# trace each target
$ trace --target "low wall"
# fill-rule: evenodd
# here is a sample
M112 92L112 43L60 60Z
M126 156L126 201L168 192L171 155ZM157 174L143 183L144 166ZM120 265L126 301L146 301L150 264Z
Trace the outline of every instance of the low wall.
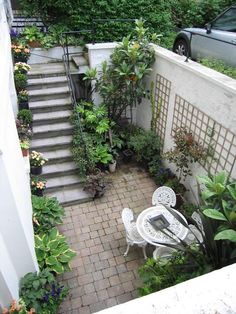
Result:
M156 120L156 131L163 141L163 150L164 152L173 147L173 130L177 127L183 126L193 133L195 139L207 148L210 144L213 149L214 155L214 159L209 158L210 170L212 174L224 170L231 174L232 177L236 177L235 157L236 151L236 81L220 73L205 67L193 61L185 62L186 59L158 46L154 45L156 60L153 66L153 70L147 81L147 86L151 86L152 81L154 84L155 114L158 116ZM150 100L144 99L141 105L137 107L137 124L149 130L152 117L152 110ZM185 183L190 191L191 197L197 199L198 195L196 187L195 175L200 175L205 173L206 165L202 166L196 164L192 167L193 177L188 177ZM170 166L174 171L175 168L172 163Z

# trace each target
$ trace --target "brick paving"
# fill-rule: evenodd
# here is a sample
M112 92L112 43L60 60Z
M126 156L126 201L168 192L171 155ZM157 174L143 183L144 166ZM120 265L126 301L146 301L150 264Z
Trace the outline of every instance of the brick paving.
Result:
M71 264L72 270L64 274L61 279L66 285L70 287L70 293L67 299L63 303L60 309L59 313L64 314L76 313L83 314L93 313L118 304L126 302L137 297L137 289L140 285L137 270L144 262L141 248L135 246L131 247L130 251L127 257L122 256L126 248L126 244L124 228L121 217L121 212L124 207L130 207L137 214L151 205L151 196L156 187L154 183L146 171L134 165L124 165L115 174L109 175L111 182L104 196L91 202L65 208L66 216L63 223L60 227L60 231L66 235L71 246L77 253Z

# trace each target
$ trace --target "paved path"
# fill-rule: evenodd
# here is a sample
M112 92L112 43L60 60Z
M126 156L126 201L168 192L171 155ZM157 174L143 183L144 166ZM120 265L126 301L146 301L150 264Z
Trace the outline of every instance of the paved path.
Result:
M66 208L66 217L63 224L59 229L67 236L72 248L78 252L72 263L72 271L63 275L63 282L71 288L69 297L63 303L60 310L62 314L77 313L82 314L93 313L106 308L128 301L137 297L137 289L140 285L137 272L138 268L144 262L141 248L135 246L131 248L127 258L123 257L126 247L124 228L121 218L121 212L124 207L130 207L137 213L150 206L152 194L156 187L153 181L145 171L135 166L125 165L117 173L110 175L112 182L106 192L105 196L92 202Z

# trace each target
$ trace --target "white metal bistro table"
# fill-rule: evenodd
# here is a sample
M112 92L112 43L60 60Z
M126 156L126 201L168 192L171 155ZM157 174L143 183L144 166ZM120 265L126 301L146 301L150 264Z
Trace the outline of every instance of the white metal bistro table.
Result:
M136 223L137 229L142 238L152 245L157 246L164 246L170 244L175 245L177 240L179 242L178 238L182 240L185 238L189 230L181 224L163 205L160 204L155 206L148 208L141 212L138 217ZM168 229L172 231L170 232L164 229L165 234L161 231L160 231L155 228L150 224L149 220L155 217L160 216L158 215L163 215L169 224ZM184 216L176 210L172 209L175 213L181 217L187 224L187 222ZM167 236L168 233L171 237Z

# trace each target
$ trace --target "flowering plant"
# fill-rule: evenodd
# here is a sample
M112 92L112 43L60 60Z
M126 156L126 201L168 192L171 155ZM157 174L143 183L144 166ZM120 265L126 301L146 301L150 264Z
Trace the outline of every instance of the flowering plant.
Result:
M29 97L28 91L26 90L23 90L19 91L19 92L17 96L18 100L18 103L27 102Z
M17 313L24 314L32 314L36 313L34 309L33 308L28 311L27 310L24 301L20 299L18 304L14 299L11 303L9 309L5 308L2 309L2 314L13 314Z
M20 145L21 149L27 149L25 150L29 149L30 145L30 143L28 139L22 139L24 140L20 140Z
M34 192L40 190L42 191L45 190L46 186L46 182L48 182L44 179L39 177L37 177L36 176L31 178L31 191Z
M18 135L20 140L30 139L32 136L32 131L30 129L29 125L23 123L18 119L16 119L16 124Z
M30 50L26 47L22 45L19 45L15 44L17 45L13 45L11 46L12 50L12 53L15 60L24 59L26 62L29 58L30 54Z
M31 68L27 63L23 62L17 62L16 64L15 62L14 68L14 72L17 73L21 73L26 74Z
M30 155L30 165L34 167L39 167L44 165L48 160L49 159L44 158L42 153L36 152L37 151L32 151Z

